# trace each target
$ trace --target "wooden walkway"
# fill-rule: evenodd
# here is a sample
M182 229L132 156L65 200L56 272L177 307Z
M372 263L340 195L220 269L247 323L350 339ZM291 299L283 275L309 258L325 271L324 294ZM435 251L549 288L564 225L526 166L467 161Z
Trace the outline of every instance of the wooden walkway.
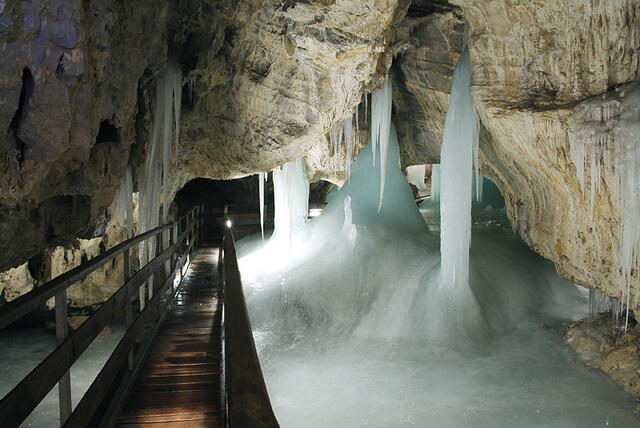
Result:
M196 253L182 287L151 348L118 422L122 427L220 427L221 407L220 377L221 373L221 305L218 273L217 268L218 248L204 244Z

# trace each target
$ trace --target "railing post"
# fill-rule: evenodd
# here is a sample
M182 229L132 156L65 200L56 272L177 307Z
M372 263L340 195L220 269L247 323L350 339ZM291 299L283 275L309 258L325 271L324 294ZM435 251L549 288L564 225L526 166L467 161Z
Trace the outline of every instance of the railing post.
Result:
M63 343L68 336L67 303L67 292L66 289L55 295L55 311L56 339L57 345ZM71 393L70 372L68 370L60 379L58 384L60 421L61 427L66 422L70 415L72 410Z
M130 292L127 292L125 307L125 319L127 330L133 322L132 296ZM123 270L124 284L126 285L129 280L131 276L130 260L130 250L128 247L123 254ZM131 372L134 368L134 353L133 349L130 349L128 357L128 367Z

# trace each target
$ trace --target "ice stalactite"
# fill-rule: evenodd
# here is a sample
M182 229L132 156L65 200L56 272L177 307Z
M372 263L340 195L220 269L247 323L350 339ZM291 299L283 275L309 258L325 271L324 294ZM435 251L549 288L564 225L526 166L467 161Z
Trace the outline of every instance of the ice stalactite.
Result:
M128 166L124 176L117 190L112 207L112 218L120 225L125 227L127 232L127 238L131 238L133 235L133 187L131 166Z
M144 173L139 196L139 232L142 233L153 229L163 222L168 220L170 200L170 179L172 163L172 141L177 143L177 139L172 139L173 132L179 132L179 113L173 111L179 103L175 99L177 92L177 86L181 85L182 78L180 69L175 65L170 63L166 66L157 79L153 106L151 139L147 148ZM154 257L156 249L154 240L148 240L140 244L140 262L142 266ZM141 298L144 291L144 284L141 288ZM148 293L152 292L151 286Z
M617 89L609 95L605 101L595 100L585 103L580 112L585 125L578 129L577 138L571 148L571 159L576 169L576 174L580 187L584 192L586 168L589 167L589 214L592 219L595 213L596 201L602 182L607 182L609 192L618 191L620 208L620 248L622 281L620 287L620 308L624 316L623 329L628 329L628 309L637 306L637 291L632 292L632 282L637 281L640 253L640 223L638 219L640 209L640 85L634 84L626 88ZM613 170L616 179L609 183L603 174Z
M597 315L604 312L610 312L615 315L619 309L619 305L616 299L610 297L596 289L589 288L589 301L588 299L589 313L592 315Z
M473 186L474 192L473 190L474 199L476 203L482 203L483 197L484 181L484 177L476 173L473 178Z
M273 170L274 200L274 231L271 240L281 243L291 251L293 238L296 233L304 224L306 220L308 212L309 184L302 159L298 159L282 166L280 170Z
M637 306L638 291L636 289L633 303L631 299L631 288L634 272L637 279L640 266L640 127L640 86L636 86L622 102L619 124L615 137L617 145L617 173L619 182L622 208L621 213L621 224L622 242L621 246L623 283L622 288L622 301L627 309L624 326L625 332L628 327L629 309L632 305Z
M182 95L182 90L183 80L182 73L176 68L175 72L172 77L175 79L173 83L173 105L174 119L175 129L174 133L175 139L175 155L174 153L175 166L177 169L178 155L179 146L180 140L180 119L181 115Z
M383 203L384 195L386 172L390 133L392 105L392 89L391 80L388 78L384 85L372 95L371 128L371 136L373 155L373 162L375 166L376 151L379 146L380 153L380 194L378 211L380 211Z
M268 174L265 172L258 173L259 189L259 203L261 231L262 240L264 240L264 224L265 192L265 183L267 180Z
M441 243L442 265L441 269L442 281L450 287L459 288L468 288L469 268L469 251L471 235L471 211L473 168L474 148L479 137L479 123L470 92L471 70L468 50L465 50L460 58L454 74L450 104L446 116L440 164L441 180L440 208L441 212Z
M353 124L353 117L346 118L343 123L343 129L344 143L346 150L345 168L347 179L348 180L350 179L352 159L352 155L354 143ZM357 118L357 112L356 115Z

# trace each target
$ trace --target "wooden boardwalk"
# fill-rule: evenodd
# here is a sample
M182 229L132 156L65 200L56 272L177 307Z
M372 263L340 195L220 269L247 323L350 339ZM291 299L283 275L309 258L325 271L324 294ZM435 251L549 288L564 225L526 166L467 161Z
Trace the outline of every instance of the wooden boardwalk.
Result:
M153 343L136 383L128 398L124 409L118 421L120 427L220 427L221 407L220 377L221 373L221 307L219 281L217 267L218 247L203 245L196 253L183 286Z

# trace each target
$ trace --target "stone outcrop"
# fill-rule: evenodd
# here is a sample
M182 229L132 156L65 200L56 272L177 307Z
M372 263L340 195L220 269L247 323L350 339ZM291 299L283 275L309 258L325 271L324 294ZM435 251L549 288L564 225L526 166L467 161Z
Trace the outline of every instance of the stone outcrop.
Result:
M606 313L572 323L566 330L566 341L574 349L581 360L589 366L603 371L627 391L640 398L640 326L636 326L625 333L613 325L610 314Z

